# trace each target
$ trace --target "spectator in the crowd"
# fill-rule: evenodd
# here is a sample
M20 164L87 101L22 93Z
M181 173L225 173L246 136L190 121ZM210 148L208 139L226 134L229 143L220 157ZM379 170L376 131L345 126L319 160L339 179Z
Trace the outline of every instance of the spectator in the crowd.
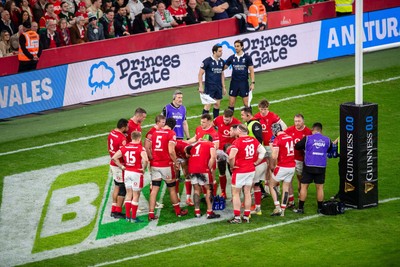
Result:
M68 12L73 13L71 14L75 14L78 8L77 8L79 3L81 2L78 0L61 0L64 2L68 3Z
M43 17L46 11L45 10L45 5L47 4L47 0L38 0L34 6L32 7L33 15L33 20L37 22L39 22L40 18Z
M244 11L244 6L243 4L244 0L227 0L228 5L229 3L229 7L226 11L229 17L232 17L236 15L237 14L242 14L246 11Z
M103 14L106 10L110 9L114 11L115 11L112 1L113 0L103 0L102 2L101 9L103 12Z
M129 10L130 15L132 19L138 15L139 14L141 14L144 7L143 3L141 1L137 0L129 0L127 7Z
M89 41L96 41L105 39L104 34L103 26L101 23L97 23L97 18L94 14L90 13L89 16L89 23L87 29L88 33L87 36Z
M209 2L215 13L212 19L215 20L219 20L229 18L228 14L226 10L229 8L229 4L224 0L210 0Z
M11 47L14 52L18 52L19 46L19 37L23 32L23 26L21 25L19 25L18 30L18 32L11 36L10 39L10 43Z
M46 30L46 24L47 20L56 20L57 24L59 20L59 19L58 15L54 12L54 5L51 3L47 3L45 7L46 12L43 17L40 18L39 23L39 32L42 32Z
M143 2L144 7L147 7L153 9L154 12L158 11L157 10L157 4L162 1L154 0L147 0Z
M67 21L65 18L61 18L59 22L59 26L57 30L60 40L60 46L66 46L71 45L71 39L70 30L69 30Z
M39 27L37 22L33 21L31 24L31 30L37 32L38 32Z
M29 1L27 0L22 0L21 3L21 18L19 26L20 25L21 25L23 21L22 20L22 19L24 15L24 11L28 13L29 17L31 18L31 22L32 22L33 16L33 11L30 5L29 6Z
M206 21L212 21L213 16L214 18L215 13L213 9L210 5L206 0L197 0L197 6L199 9L202 15Z
M11 47L10 37L11 37L9 32L7 30L3 30L1 33L0 44L0 57L3 57L13 55L13 50Z
M119 8L123 7L127 7L128 1L129 0L115 0L113 4L112 5L114 13L117 14L119 9ZM126 9L128 9L127 12L129 15L129 8Z
M8 11L10 15L10 18L14 25L17 26L19 25L21 15L21 11L19 7L18 8L13 0L10 0L5 3L4 9Z
M82 1L78 5L78 10L75 14L75 18L76 17L82 16L84 19L86 24L88 21L88 12L86 7L86 3ZM99 19L99 18L96 14L97 19Z
M115 33L116 37L127 36L131 33L133 32L131 26L132 26L132 22L130 18L127 15L127 11L126 7L120 7L117 14L115 16L114 21Z
M91 0L91 6L87 8L87 12L95 14L98 20L100 20L103 16L104 14L102 10L101 9L102 0Z
M5 10L1 13L0 26L0 31L7 30L10 34L11 35L15 34L17 32L17 28L12 21L11 21L9 12L6 10Z
M67 20L68 26L69 27L71 27L75 22L75 15L73 13L69 12L69 3L68 3L64 1L61 4L61 12L59 14L59 18L65 18Z
M188 25L195 24L203 22L206 22L200 11L197 7L197 3L196 0L188 0L187 15L186 20L186 24Z
M163 2L159 2L157 5L157 10L155 13L155 18L156 24L155 22L155 27L157 30L161 30L170 28L178 26L177 22L175 21L170 13L166 8L164 3Z
M80 16L76 18L76 22L70 29L71 39L71 43L74 44L78 44L88 42L87 35L87 30L85 27L85 22L84 18Z
M155 30L154 27L155 22L154 19L154 14L151 8L143 8L142 13L137 15L134 20L133 25L133 33L135 34L140 33L151 32Z
M186 21L187 13L186 9L185 9L180 6L181 4L180 0L172 0L171 3L171 5L166 9L170 12L174 19L179 25L180 26L186 25Z
M56 33L57 26L57 22L54 20L47 20L46 23L46 31L40 33L40 40L42 48L45 49L60 47L61 45L59 36L57 32Z
M103 16L99 21L103 26L104 33L105 39L115 38L115 34L114 17L114 11L113 11L110 9L106 11Z
M52 3L54 7L54 10L55 14L59 15L61 11L61 2L62 4L61 0L48 0L50 4L51 3Z
M32 22L32 21L31 17L30 17L28 12L25 10L21 12L21 16L19 25L22 25L24 21L28 21Z

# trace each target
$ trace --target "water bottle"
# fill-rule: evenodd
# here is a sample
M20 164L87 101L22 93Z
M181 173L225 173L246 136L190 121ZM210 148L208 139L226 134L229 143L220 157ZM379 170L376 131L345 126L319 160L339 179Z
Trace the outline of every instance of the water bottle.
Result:
M226 203L225 198L221 196L220 199L219 206L219 210L224 210L225 208Z
M213 210L220 210L220 203L219 203L220 201L219 196L215 196L214 198L213 205Z
M337 158L338 156L338 148L337 144L332 144L332 156L333 158Z
M328 149L327 153L327 157L330 158L334 157L333 156L333 152L332 154L333 150L333 145L331 149Z

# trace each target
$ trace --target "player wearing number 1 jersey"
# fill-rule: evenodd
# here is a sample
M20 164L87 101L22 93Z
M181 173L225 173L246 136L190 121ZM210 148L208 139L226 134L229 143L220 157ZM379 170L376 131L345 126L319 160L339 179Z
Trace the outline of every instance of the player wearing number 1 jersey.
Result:
M143 176L145 168L147 167L148 161L147 155L145 150L141 143L141 133L137 131L133 131L131 135L132 142L128 143L126 146L122 146L114 155L112 159L117 166L124 171L124 182L127 192L125 199L126 221L137 223L142 221L136 218L139 202L140 193L143 187L144 182L144 178ZM124 158L123 159L124 164L121 163L120 158Z
M119 168L112 159L110 162L110 169L113 177L114 183L114 187L112 195L112 201L111 216L115 218L121 218L126 216L120 212L122 212L122 206L126 192L125 187L123 180L122 170ZM128 121L125 119L120 119L117 124L117 127L110 132L107 139L109 155L110 155L111 159L117 151L123 146L127 144L126 137L126 133L128 130Z
M271 195L274 202L275 208L271 216L283 216L288 202L289 191L289 187L293 176L295 171L294 150L294 142L292 137L283 132L281 125L278 123L274 123L271 128L272 132L275 137L273 144L271 160L272 161L270 167L274 174L269 184L270 188ZM279 185L280 182L282 182L282 205L278 200L277 192L274 189L274 187Z
M244 189L244 213L243 220L248 223L250 217L251 195L251 190L255 173L255 165L258 165L263 159L265 155L265 149L254 137L248 136L248 130L246 125L241 124L237 126L236 131L239 137L234 141L230 149L228 160L233 172L232 177L232 196L234 213L234 217L227 222L232 223L241 223L240 212L240 208L241 204L240 199L240 193L243 187Z

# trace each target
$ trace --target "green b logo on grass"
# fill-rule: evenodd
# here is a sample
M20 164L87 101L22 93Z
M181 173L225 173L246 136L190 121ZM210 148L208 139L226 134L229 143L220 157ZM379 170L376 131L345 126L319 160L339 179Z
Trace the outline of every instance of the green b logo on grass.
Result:
M102 166L84 170L76 171L63 174L57 177L48 193L37 230L35 242L32 252L34 253L80 243L88 237L95 227L97 215L98 214L107 182L107 177L105 174L108 170L108 166Z

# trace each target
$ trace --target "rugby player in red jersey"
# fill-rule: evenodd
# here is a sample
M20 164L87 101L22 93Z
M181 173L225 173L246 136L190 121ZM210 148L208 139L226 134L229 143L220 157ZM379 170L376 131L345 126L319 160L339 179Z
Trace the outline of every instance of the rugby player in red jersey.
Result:
M289 188L291 181L295 171L294 148L294 142L292 137L287 134L282 130L282 126L278 123L274 123L271 128L272 132L275 137L273 144L270 169L274 174L270 180L269 187L270 185L270 192L274 202L275 208L271 216L283 216L288 202ZM280 204L276 190L274 190L274 187L279 185L282 181L282 204Z
M110 168L114 181L114 187L112 195L111 217L118 218L122 218L126 216L122 212L122 206L126 193L123 177L122 170L118 168L114 161L110 159ZM123 146L127 143L126 138L126 133L128 130L128 120L124 119L120 119L117 124L117 127L110 132L107 139L108 149L111 159L117 151Z
M285 132L293 138L295 144L305 137L312 134L312 132L309 128L305 126L304 121L304 116L301 114L296 114L294 117L294 125L287 128ZM304 156L304 151L295 149L294 153L295 163L296 161L296 166L295 170L298 182L298 194L300 194L301 182L303 168ZM289 188L289 202L287 208L295 208L293 184L293 178Z
M153 220L157 219L154 213L157 195L161 185L162 180L164 180L169 191L171 202L175 210L175 214L179 217L187 215L188 211L186 210L181 210L179 201L178 200L175 188L176 181L175 174L175 170L178 166L176 152L175 153L176 137L176 133L172 130L175 126L176 122L175 118L168 118L164 127L159 130L157 130L152 134L151 143L152 145L150 158L152 158L151 165L151 170L152 190L150 194L149 213L149 220Z
M127 133L127 142L131 142L131 134L133 131L137 131L142 132L141 125L141 124L145 119L147 115L147 113L144 109L139 107L139 108L136 109L134 114L132 118L130 119L128 124L129 128L128 132Z
M238 135L238 137L233 143L229 150L229 155L228 160L232 170L232 196L234 213L234 217L227 222L232 223L242 223L240 208L241 204L240 197L240 193L243 187L244 189L244 208L243 221L249 223L250 218L251 196L251 190L255 173L255 165L257 165L264 159L265 153L265 148L254 137L248 136L248 129L246 125L240 124L235 130Z
M131 142L126 145L121 147L114 155L112 159L119 168L124 171L124 183L127 191L125 201L126 221L136 223L143 222L136 217L139 203L139 199L142 188L143 188L144 180L143 174L148 164L148 158L145 150L141 143L141 133L135 130L131 135L132 142ZM121 164L120 158L124 158Z

